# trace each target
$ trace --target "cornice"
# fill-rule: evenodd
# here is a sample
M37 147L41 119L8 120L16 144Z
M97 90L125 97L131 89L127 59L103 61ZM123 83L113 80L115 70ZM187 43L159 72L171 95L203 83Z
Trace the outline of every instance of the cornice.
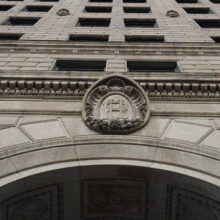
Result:
M5 41L7 42L0 41L0 51L3 53L34 53L61 54L59 53L68 54L116 54L127 55L131 54L136 55L173 55L206 56L215 56L220 55L220 45L213 43L143 43L145 44L137 43L114 42L102 43L86 43L62 41Z
M28 97L37 98L41 97L50 98L56 97L57 98L69 98L82 99L83 96L88 88L95 83L96 79L87 79L83 78L73 79L37 79L31 78L15 79L0 79L0 97ZM220 79L212 80L205 80L205 81L193 79L188 80L180 79L167 80L163 79L146 79L138 79L136 80L148 95L150 98L175 99L190 99L194 100L205 99L209 100L214 99L220 99Z

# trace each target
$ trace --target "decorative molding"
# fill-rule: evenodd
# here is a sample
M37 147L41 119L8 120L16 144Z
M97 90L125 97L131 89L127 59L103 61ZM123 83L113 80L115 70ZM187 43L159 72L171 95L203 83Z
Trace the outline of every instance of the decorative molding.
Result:
M59 16L65 16L70 15L70 13L68 9L63 8L63 9L58 10L56 14Z
M41 219L54 220L63 220L63 204L62 198L63 194L62 189L62 184L54 184L35 189L25 192L10 198L2 202L3 219L8 220L37 220Z
M193 192L189 190L176 187L168 186L167 197L167 206L166 219L169 220L219 220L220 212L220 201L218 201L196 192Z
M180 14L176 11L174 10L169 10L168 12L167 10L166 16L171 17L178 17L179 15Z
M82 211L83 219L88 220L116 219L127 220L127 219L134 220L147 220L148 218L149 193L148 185L144 181L132 179L110 178L108 179L90 179L82 181Z
M58 80L48 79L44 80L26 79L2 79L0 82L0 96L21 96L23 97L28 96L32 96L36 97L40 96L53 97L83 97L89 87L94 84L95 80L72 80L74 79L66 80ZM139 85L143 88L148 96L152 98L185 98L189 99L212 98L220 98L220 81L207 81L205 82L193 80L189 81L185 80L152 80L148 79L146 80L138 80Z
M82 115L83 119L87 126L95 130L106 133L125 133L133 131L138 129L142 127L146 124L149 119L150 113L150 109L149 100L142 88L135 82L127 77L120 75L113 74L113 75L105 77L94 84L87 92L84 97L83 102Z

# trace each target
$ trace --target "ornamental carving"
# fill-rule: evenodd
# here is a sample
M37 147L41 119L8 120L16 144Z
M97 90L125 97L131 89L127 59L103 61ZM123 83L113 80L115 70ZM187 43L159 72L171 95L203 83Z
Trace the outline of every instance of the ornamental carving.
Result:
M119 75L111 75L100 80L91 87L87 92L84 97L82 113L82 116L86 124L91 128L98 131L106 133L127 133L136 130L140 128L146 124L149 118L150 112L149 100L142 88L136 83L132 80L126 77Z

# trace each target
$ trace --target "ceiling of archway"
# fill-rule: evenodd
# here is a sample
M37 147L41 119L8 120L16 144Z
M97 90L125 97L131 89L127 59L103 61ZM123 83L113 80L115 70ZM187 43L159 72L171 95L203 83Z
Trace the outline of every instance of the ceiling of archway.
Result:
M213 185L196 179L178 174L160 170L156 170L147 168L122 166L87 166L89 167L68 168L60 170L43 173L22 179L18 181L8 184L0 189L0 220L220 220L220 189Z

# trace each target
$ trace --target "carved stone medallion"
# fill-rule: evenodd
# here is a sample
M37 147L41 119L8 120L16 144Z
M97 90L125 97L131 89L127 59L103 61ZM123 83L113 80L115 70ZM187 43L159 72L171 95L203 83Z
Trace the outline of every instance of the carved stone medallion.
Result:
M83 104L82 115L83 119L88 126L93 129L101 132L108 133L127 133L136 130L140 128L146 124L149 118L150 112L149 100L142 88L138 84L132 80L124 76L113 74L115 75L108 76L100 80L93 85L87 92L84 97Z

